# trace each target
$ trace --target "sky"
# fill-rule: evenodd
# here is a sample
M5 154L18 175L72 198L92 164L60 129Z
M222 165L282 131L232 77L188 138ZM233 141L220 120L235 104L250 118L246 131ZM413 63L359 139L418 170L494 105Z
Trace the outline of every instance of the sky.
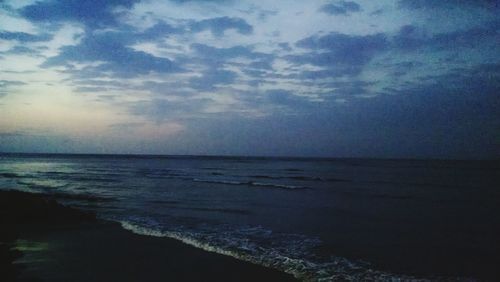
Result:
M273 1L191 0L0 0L0 152L95 153L344 157L481 159L500 158L500 2L483 0L393 0L317 1L279 0Z

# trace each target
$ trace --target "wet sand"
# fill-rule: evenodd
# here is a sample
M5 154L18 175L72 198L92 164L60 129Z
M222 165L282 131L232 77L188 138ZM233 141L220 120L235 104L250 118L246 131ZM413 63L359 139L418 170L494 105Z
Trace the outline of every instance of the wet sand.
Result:
M137 235L123 229L116 223L97 220L94 215L63 206L42 196L18 192L0 191L0 280L5 281L297 281L291 276L279 271L241 261L230 257L203 251L172 239Z

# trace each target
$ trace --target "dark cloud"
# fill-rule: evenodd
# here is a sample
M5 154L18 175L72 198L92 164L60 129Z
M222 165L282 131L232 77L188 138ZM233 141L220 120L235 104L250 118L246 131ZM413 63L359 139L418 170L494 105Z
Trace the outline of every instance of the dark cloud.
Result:
M500 101L497 97L500 90L500 64L487 64L465 69L460 69L444 75L435 76L422 82L399 89L391 95L383 95L373 99L363 100L355 107L357 115L369 117L369 120L359 120L356 126L376 128L380 133L372 133L371 139L382 139L382 135L386 135L394 140L400 139L402 143L395 147L402 152L413 155L435 156L446 157L454 156L471 157L492 157L500 154L500 144L495 136L496 128L500 127Z
M261 69L270 70L273 68L272 65L273 61L271 60L258 60L260 61L255 61L249 64L248 66L253 69Z
M234 82L237 76L236 72L228 71L223 69L225 65L232 65L237 67L246 74L259 79L265 74L263 70L268 70L272 69L271 64L276 56L259 52L254 52L251 47L241 46L236 46L228 48L218 48L202 44L192 44L191 48L194 52L194 56L188 59L185 63L193 63L205 66L208 70L204 73L202 77L192 78L190 82L192 88L200 90L214 90L214 85L222 83L230 83ZM236 58L246 58L254 61L247 64L228 62L228 60Z
M103 87L85 86L75 87L74 90L76 92L82 92L86 93L90 92L91 93L100 92L104 92L110 90L110 88Z
M180 3L198 2L205 3L230 3L234 1L235 0L171 0L169 1Z
M500 102L498 95L500 88L500 64L487 64L471 68L457 70L450 74L435 76L424 82L420 81L402 88L394 89L393 95L381 95L369 99L365 98L351 99L344 105L335 104L336 95L325 98L325 102L313 104L313 108L298 115L283 116L283 112L275 111L273 116L254 123L239 120L238 127L240 132L251 132L262 140L269 140L259 145L248 142L242 143L244 134L238 132L234 139L233 146L253 145L265 152L279 152L286 155L297 151L307 154L323 156L341 156L413 158L491 158L500 157L500 144L497 130L500 126ZM362 85L368 86L365 81L359 83L354 82L334 82L341 89L353 89ZM215 132L229 126L220 121ZM277 101L286 99L287 93L277 94ZM301 143L290 143L287 139L301 140ZM278 148L285 143L291 147ZM258 126L265 123L266 127Z
M58 71L65 73L63 85L73 85L73 90L110 105L128 109L134 117L150 121L111 125L110 130L125 131L154 122L159 123L175 119L188 128L177 141L191 154L195 148L211 148L210 154L235 148L234 153L258 154L410 157L490 156L499 151L498 136L499 120L500 66L492 59L490 64L480 64L493 56L498 49L500 24L492 15L498 10L498 1L465 1L399 0L399 7L406 11L394 11L383 6L373 7L362 14L363 7L352 1L326 1L317 13L346 16L352 15L386 17L404 13L412 24L401 27L399 31L366 35L344 34L319 30L331 30L337 27L318 27L317 33L296 42L286 42L288 33L258 22L269 41L251 42L244 46L234 42L223 42L227 49L202 44L196 33L203 32L211 33L221 41L230 31L249 36L255 30L246 17L264 20L281 10L267 11L255 5L234 7L243 18L229 17L213 3L238 3L234 1L170 0L178 4L177 8L190 8L194 6L213 9L221 17L184 19L165 18L145 30L116 21L118 7L131 8L136 1L49 0L37 2L17 11L10 7L4 8L14 15L18 13L48 32L36 35L19 32L0 32L0 39L16 41L21 43L0 55L5 58L12 54L42 55L40 47L64 22L73 21L85 26L85 34L76 45L61 47L58 55L46 59L42 67L59 66ZM199 98L206 91L216 96L220 89L230 93L233 102L231 110L221 106L218 100ZM40 150L41 137L2 134L13 144L27 142ZM160 74L151 80L132 79L152 72L163 74L185 72L182 78L161 80ZM158 51L172 59L163 58L131 48L145 42L153 44ZM446 23L437 31L425 28L422 18L431 19L437 15ZM24 82L0 80L0 96L8 94ZM135 102L123 101L122 91L134 94ZM154 13L139 15L148 23L155 17ZM245 116L254 111L264 116L252 120ZM288 60L288 64L273 65L278 58ZM274 51L266 53L254 51L261 47ZM82 68L73 63L94 63ZM5 143L0 141L0 147L13 149ZM465 19L454 19L459 14ZM52 148L62 143L56 141ZM270 37L280 33L281 37Z
M428 9L445 8L447 9L451 7L464 6L475 6L494 9L499 7L499 2L496 0L445 0L441 1L429 0L399 0L398 4L401 8L410 9Z
M401 27L398 33L393 36L379 33L370 35L361 36L333 33L308 37L297 42L296 46L310 51L299 55L289 55L284 57L295 64L310 64L322 67L325 69L313 71L306 70L288 76L288 78L303 80L310 80L348 76L356 76L363 70L366 64L372 60L375 56L384 52L403 51L419 51L426 50L426 52L455 51L465 48L480 48L482 43L500 41L500 33L498 32L500 25L498 21L491 21L479 26L467 29L434 34L428 32L420 27L413 25L408 25ZM404 75L420 67L422 63L414 62L399 62L398 65L391 65L389 70L393 78Z
M9 90L13 87L24 85L26 84L26 83L22 81L4 80L0 80L0 98L9 94Z
M52 36L49 34L45 34L35 35L27 33L21 32L16 32L0 31L0 39L11 40L16 40L20 42L31 42L48 41L52 39Z
M183 90L179 90L186 85L182 82L164 82L148 81L144 81L141 85L137 87L133 87L134 89L141 90L145 90L150 92L158 96L182 96L185 98L194 94L195 93ZM128 88L133 88L129 86Z
M189 47L196 52L199 56L208 58L212 58L216 60L220 60L240 57L244 57L252 59L266 58L268 55L263 53L255 52L249 47L241 46L241 45L228 48L219 48L203 44L195 43Z
M226 86L234 82L237 77L236 73L232 71L216 69L211 69L203 73L202 77L194 77L189 80L189 86L194 89L199 90L207 91L214 90L217 84L225 85Z
M311 108L311 103L307 97L302 97L295 95L290 91L282 89L275 89L273 90L269 90L264 93L265 103L270 103L275 105L286 106L294 110L294 112L298 110L302 110L306 108Z
M86 72L91 76L93 73L96 77L105 72L111 72L117 76L128 77L135 76L152 72L167 73L180 71L180 68L173 62L165 58L156 57L145 52L133 50L125 45L129 40L125 34L105 33L87 34L77 46L67 46L62 48L60 54L54 57L47 59L42 66L44 67L59 66L67 66L72 62L103 62L100 65L88 68L82 72L83 76Z
M337 1L335 2L323 5L320 9L322 12L333 15L346 15L354 12L358 12L361 11L361 6L355 2L351 1Z
M281 42L283 43L279 43L278 46L284 50L287 51L292 51L292 50L289 43L287 42Z
M371 16L378 16L383 14L384 13L384 9L380 8L381 9L377 9L370 13Z
M483 24L482 26L469 28L469 29L453 31L445 33L431 34L416 26L411 25L402 26L397 35L393 36L393 43L395 48L402 50L410 51L422 48L430 48L446 50L451 50L461 48L472 48L477 47L477 45L487 40L491 40L500 42L500 21L494 21Z
M14 86L25 85L26 83L22 81L3 80L0 80L0 87L7 87Z
M30 55L35 54L35 55L39 53L39 51L35 49L29 48L24 46L20 46L18 45L7 51L2 53L13 54L25 54Z
M237 72L224 70L227 66L231 66L237 68L242 72L255 79L261 79L265 76L276 76L276 74L270 74L267 72L273 69L272 65L276 55L253 51L252 47L242 46L237 46L226 48L219 48L202 44L191 44L191 50L195 52L192 57L188 59L185 63L196 64L205 66L208 70L204 73L202 77L194 78L190 80L191 87L200 90L205 90L214 89L213 85L226 82L229 84L233 83L237 77ZM237 58L243 58L253 60L250 62L240 62L232 60ZM255 80L247 84L256 87ZM208 85L203 86L203 82Z
M400 62L390 65L388 70L391 75L391 76L396 77L402 76L411 73L417 69L423 67L424 65L423 63L415 61L402 61L404 62Z
M193 22L190 26L191 31L198 32L206 30L210 30L214 36L222 36L226 30L230 30L231 29L235 30L241 34L247 35L253 33L253 27L247 23L244 19L231 17L220 17L214 18Z
M162 21L160 21L153 26L147 29L143 32L134 34L134 37L136 37L136 40L150 40L165 38L172 34L176 34L184 32L182 29L183 28L175 27Z
M348 64L358 65L367 63L376 53L386 49L388 46L387 36L381 33L372 35L361 36L341 34L339 33L332 33L322 36L314 36L303 39L297 42L296 46L321 52L313 54L310 58L312 64L317 65Z
M26 18L33 21L55 22L60 21L77 21L93 27L105 25L115 24L116 22L115 18L112 12L112 8L119 6L130 8L137 0L55 0L51 1L47 1L37 2L22 9L21 14Z
M301 79L318 79L331 77L354 76L360 73L368 62L377 54L388 49L390 45L386 35L382 34L378 34L362 36L350 35L336 33L332 33L322 36L312 36L301 40L296 43L296 46L310 51L300 55L289 55L284 57L295 64L310 64L322 67L325 69L314 71L305 70L298 74L293 74L289 76L290 78Z

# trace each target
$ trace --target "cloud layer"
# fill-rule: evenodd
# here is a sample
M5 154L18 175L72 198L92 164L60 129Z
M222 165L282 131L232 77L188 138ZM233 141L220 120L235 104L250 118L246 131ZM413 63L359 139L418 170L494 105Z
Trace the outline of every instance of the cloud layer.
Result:
M498 156L500 149L495 129L500 128L498 93L500 89L500 22L497 15L500 9L496 1L308 1L162 1L158 0L66 1L0 1L0 119L0 150L15 151L45 150L154 153L412 157L482 158ZM53 140L39 149L33 140L40 140L40 131L47 132L44 140ZM51 117L43 123L41 116Z

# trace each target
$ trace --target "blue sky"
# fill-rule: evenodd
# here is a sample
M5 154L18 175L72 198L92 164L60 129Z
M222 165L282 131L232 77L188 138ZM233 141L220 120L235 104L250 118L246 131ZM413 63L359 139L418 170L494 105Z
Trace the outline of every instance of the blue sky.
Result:
M120 0L40 0L2 0L0 4L0 151L29 152L266 155L341 157L447 158L491 158L500 156L500 6L498 1L365 0L345 1Z

